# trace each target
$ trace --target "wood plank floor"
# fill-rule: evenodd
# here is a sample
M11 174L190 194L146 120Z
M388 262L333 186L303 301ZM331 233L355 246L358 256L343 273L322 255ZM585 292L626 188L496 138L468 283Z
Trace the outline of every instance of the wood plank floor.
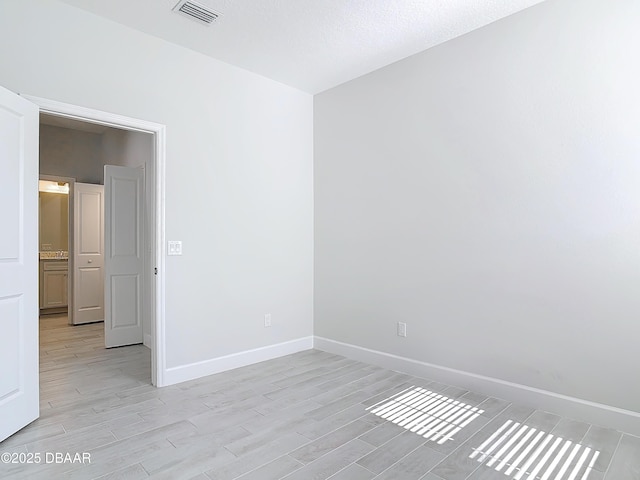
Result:
M41 319L41 418L0 444L0 452L40 455L40 464L0 463L0 478L31 479L127 479L273 480L370 480L465 480L523 479L590 480L640 480L640 438L534 410L450 386L368 365L324 352L312 350L161 389L150 386L150 351L143 345L104 350L101 324L70 327L63 316Z

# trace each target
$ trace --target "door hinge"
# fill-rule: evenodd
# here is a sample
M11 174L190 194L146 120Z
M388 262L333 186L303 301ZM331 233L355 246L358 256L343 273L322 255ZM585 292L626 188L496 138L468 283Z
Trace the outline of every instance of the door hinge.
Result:
M154 269L154 275L157 275L158 274L158 270L156 266Z

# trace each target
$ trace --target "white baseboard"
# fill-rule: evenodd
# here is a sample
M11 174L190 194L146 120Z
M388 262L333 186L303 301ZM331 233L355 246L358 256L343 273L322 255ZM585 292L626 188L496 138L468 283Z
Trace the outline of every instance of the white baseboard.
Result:
M145 334L144 337L143 341L143 345L149 348L152 348L153 343L152 342L152 338L150 334Z
M314 348L389 369L440 382L461 387L482 394L500 398L516 403L563 416L610 428L640 436L640 413L536 388L424 362L333 340L315 336L314 341Z
M245 351L216 358L177 367L169 368L165 370L163 386L171 385L218 373L256 363L272 359L313 348L313 337L310 336L281 343Z

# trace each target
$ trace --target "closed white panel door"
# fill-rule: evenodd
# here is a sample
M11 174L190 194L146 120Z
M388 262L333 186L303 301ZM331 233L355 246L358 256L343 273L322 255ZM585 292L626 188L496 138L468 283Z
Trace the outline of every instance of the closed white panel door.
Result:
M0 442L39 417L38 357L38 183L38 134L39 108L0 86L0 167L2 174L2 186L0 190L0 223L2 230L0 237Z
M105 343L107 347L112 347L142 343L143 339L142 285L144 264L143 233L143 189L144 171L140 169L107 165L105 169L105 202L106 232L105 263L106 278L105 299Z
M103 321L105 317L104 300L104 189L102 185L87 184L75 182L74 195L74 291L73 304L74 308L73 323L78 324Z

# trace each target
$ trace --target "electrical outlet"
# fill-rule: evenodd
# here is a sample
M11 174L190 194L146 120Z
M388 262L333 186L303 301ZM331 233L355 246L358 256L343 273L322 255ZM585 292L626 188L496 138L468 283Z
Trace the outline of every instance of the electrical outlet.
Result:
M398 322L397 325L397 335L401 337L406 337L407 335L407 327L406 323L402 322Z
M271 315L272 314L265 314L264 317L264 327L271 327L272 322Z

